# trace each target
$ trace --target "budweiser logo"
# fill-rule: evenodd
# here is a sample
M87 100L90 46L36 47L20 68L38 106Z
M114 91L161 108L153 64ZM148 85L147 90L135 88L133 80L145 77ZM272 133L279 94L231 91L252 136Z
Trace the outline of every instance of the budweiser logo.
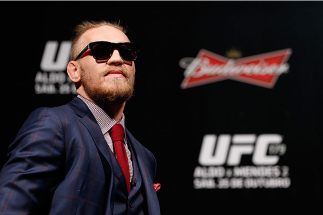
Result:
M231 79L268 88L273 88L279 76L289 71L289 66L286 62L291 54L292 53L291 49L287 49L238 59L230 59L202 49L198 54L196 58L183 58L180 62L180 67L187 69L183 72L185 77L181 85L182 89L201 85L227 79Z

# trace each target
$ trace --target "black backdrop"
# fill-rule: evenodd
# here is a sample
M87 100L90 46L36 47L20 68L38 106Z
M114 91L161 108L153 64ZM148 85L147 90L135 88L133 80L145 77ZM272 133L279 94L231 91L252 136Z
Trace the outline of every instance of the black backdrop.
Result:
M288 212L297 210L316 211L322 201L322 184L321 161L323 118L323 77L322 64L323 2L317 2L106 2L1 2L1 86L3 110L1 135L0 166L5 164L7 148L31 111L40 106L59 106L69 101L76 95L60 90L63 84L70 85L67 80L58 81L45 79L54 73L60 78L66 71L44 71L40 66L47 41L55 41L59 44L69 40L71 30L80 20L119 19L130 28L129 38L141 46L141 51L136 65L137 69L136 78L135 95L127 104L125 111L127 127L138 140L155 154L158 164L158 181L163 185L158 194L163 214L215 214L219 212ZM275 86L269 88L234 80L224 80L183 89L180 86L184 78L185 69L180 67L179 61L186 57L195 58L201 49L223 56L234 47L242 54L239 58L258 55L284 49L291 49L292 53L286 63L290 66L289 72L279 76ZM235 135L259 137L264 134L278 135L282 140L276 149L268 147L267 156L279 158L277 163L266 165L256 165L252 160L253 151L243 155L237 165L204 165L198 162L204 135L228 135L233 138L230 144L233 149ZM263 173L260 167L282 171L277 175ZM227 174L221 177L210 174L212 169L219 168ZM245 168L243 175L229 175L238 167ZM231 179L235 179L243 183L236 187ZM208 171L209 175L205 176L197 170ZM279 181L271 182L278 178L283 179L283 187ZM254 188L249 187L249 181L254 181ZM248 144L254 150L255 144ZM250 169L257 169L252 174Z

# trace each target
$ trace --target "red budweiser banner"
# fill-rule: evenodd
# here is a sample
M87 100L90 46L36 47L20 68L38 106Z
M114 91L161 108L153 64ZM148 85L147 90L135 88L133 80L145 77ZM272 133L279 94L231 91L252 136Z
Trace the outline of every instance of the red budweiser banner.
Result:
M185 77L181 85L181 89L202 85L227 79L235 80L268 88L273 88L279 76L284 73L288 72L290 66L286 62L291 54L292 53L292 49L287 49L238 59L230 59L203 49L199 51L199 52L196 58L192 60L184 72Z

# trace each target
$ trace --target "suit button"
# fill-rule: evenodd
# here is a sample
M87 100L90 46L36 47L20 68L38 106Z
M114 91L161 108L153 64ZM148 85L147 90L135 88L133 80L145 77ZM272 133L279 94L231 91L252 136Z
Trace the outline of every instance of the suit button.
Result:
M133 208L133 207L132 203L129 203L129 207L132 208Z

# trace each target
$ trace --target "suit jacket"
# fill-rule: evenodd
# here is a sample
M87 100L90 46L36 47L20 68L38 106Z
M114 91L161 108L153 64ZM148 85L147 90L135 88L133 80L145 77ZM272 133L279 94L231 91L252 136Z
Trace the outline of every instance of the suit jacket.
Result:
M120 168L116 170L112 167L113 156L93 115L88 108L79 98L75 99L66 105L53 108L39 108L30 115L20 130L15 140L9 147L8 155L9 159L2 169L0 176L0 214L43 214L61 215L66 214L74 215L81 214L92 215L107 214L113 214L114 196L114 192L121 192L120 190L115 190L114 180L118 180L123 186L123 192L127 191L124 177ZM155 215L160 215L159 202L153 184L156 173L156 162L152 153L144 147L126 129L126 135L135 155L142 178L144 193L148 214Z

